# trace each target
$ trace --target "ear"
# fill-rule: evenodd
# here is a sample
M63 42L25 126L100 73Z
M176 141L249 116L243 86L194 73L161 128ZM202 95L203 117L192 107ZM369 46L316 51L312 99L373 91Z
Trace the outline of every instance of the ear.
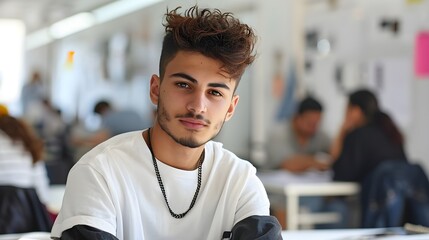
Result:
M231 102L225 117L225 121L229 121L233 115L236 107L239 101L239 95L234 95L232 98Z
M150 82L150 97L153 104L157 106L158 104L159 97L160 91L160 83L161 83L160 79L156 74L152 75Z

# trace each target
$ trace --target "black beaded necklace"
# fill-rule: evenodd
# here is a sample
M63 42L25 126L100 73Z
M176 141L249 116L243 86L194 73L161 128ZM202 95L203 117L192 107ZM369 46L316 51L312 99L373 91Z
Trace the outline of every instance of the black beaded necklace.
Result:
M174 213L171 208L167 199L166 194L162 180L159 172L157 163L152 149L151 142L151 137L150 135L151 129L148 129L148 146L151 153L154 167L158 182L167 206L172 217L179 219L183 218L193 207L196 201L201 185L202 168L202 164L204 159L204 150L202 153L199 160L198 167L198 182L197 186L196 191L189 207L185 212L178 214Z

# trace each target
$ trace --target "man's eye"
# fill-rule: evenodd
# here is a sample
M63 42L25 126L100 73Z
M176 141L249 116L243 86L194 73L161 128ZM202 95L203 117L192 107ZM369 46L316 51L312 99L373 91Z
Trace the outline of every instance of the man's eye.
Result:
M182 88L189 88L189 85L187 83L179 82L180 83L176 83L176 85Z
M214 90L211 90L209 93L215 96L221 96L223 95L219 92Z

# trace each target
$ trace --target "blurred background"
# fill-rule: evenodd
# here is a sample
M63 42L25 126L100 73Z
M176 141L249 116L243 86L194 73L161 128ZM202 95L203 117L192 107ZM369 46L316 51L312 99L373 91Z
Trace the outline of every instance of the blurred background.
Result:
M429 85L428 62L429 0L253 0L184 1L170 0L72 0L0 0L0 102L6 105L12 115L21 117L36 125L46 116L41 107L31 103L28 94L23 94L24 86L38 73L45 102L57 113L68 134L84 135L97 129L100 123L99 116L93 113L94 104L102 99L107 99L118 109L133 109L147 122L151 121L154 108L148 97L148 87L150 76L158 73L158 64L163 30L162 22L165 11L182 5L184 9L197 3L201 7L212 7L232 12L244 22L252 26L258 35L257 60L245 74L238 89L240 103L234 118L225 125L217 140L224 142L225 147L258 166L262 166L267 159L266 146L267 131L274 122L290 117L296 99L310 93L320 99L324 106L322 128L332 136L337 133L343 119L348 92L360 86L366 86L377 92L382 105L398 124L406 138L406 150L411 160L419 162L429 171L429 150L428 146L429 126ZM87 149L71 148L61 157L70 159L72 165ZM51 150L55 153L55 142Z

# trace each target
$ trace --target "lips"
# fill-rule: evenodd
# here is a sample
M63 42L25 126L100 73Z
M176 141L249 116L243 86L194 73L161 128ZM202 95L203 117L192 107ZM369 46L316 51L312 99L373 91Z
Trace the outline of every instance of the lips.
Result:
M204 121L192 118L183 118L179 120L185 127L192 129L199 129L204 127L207 126L207 123Z

